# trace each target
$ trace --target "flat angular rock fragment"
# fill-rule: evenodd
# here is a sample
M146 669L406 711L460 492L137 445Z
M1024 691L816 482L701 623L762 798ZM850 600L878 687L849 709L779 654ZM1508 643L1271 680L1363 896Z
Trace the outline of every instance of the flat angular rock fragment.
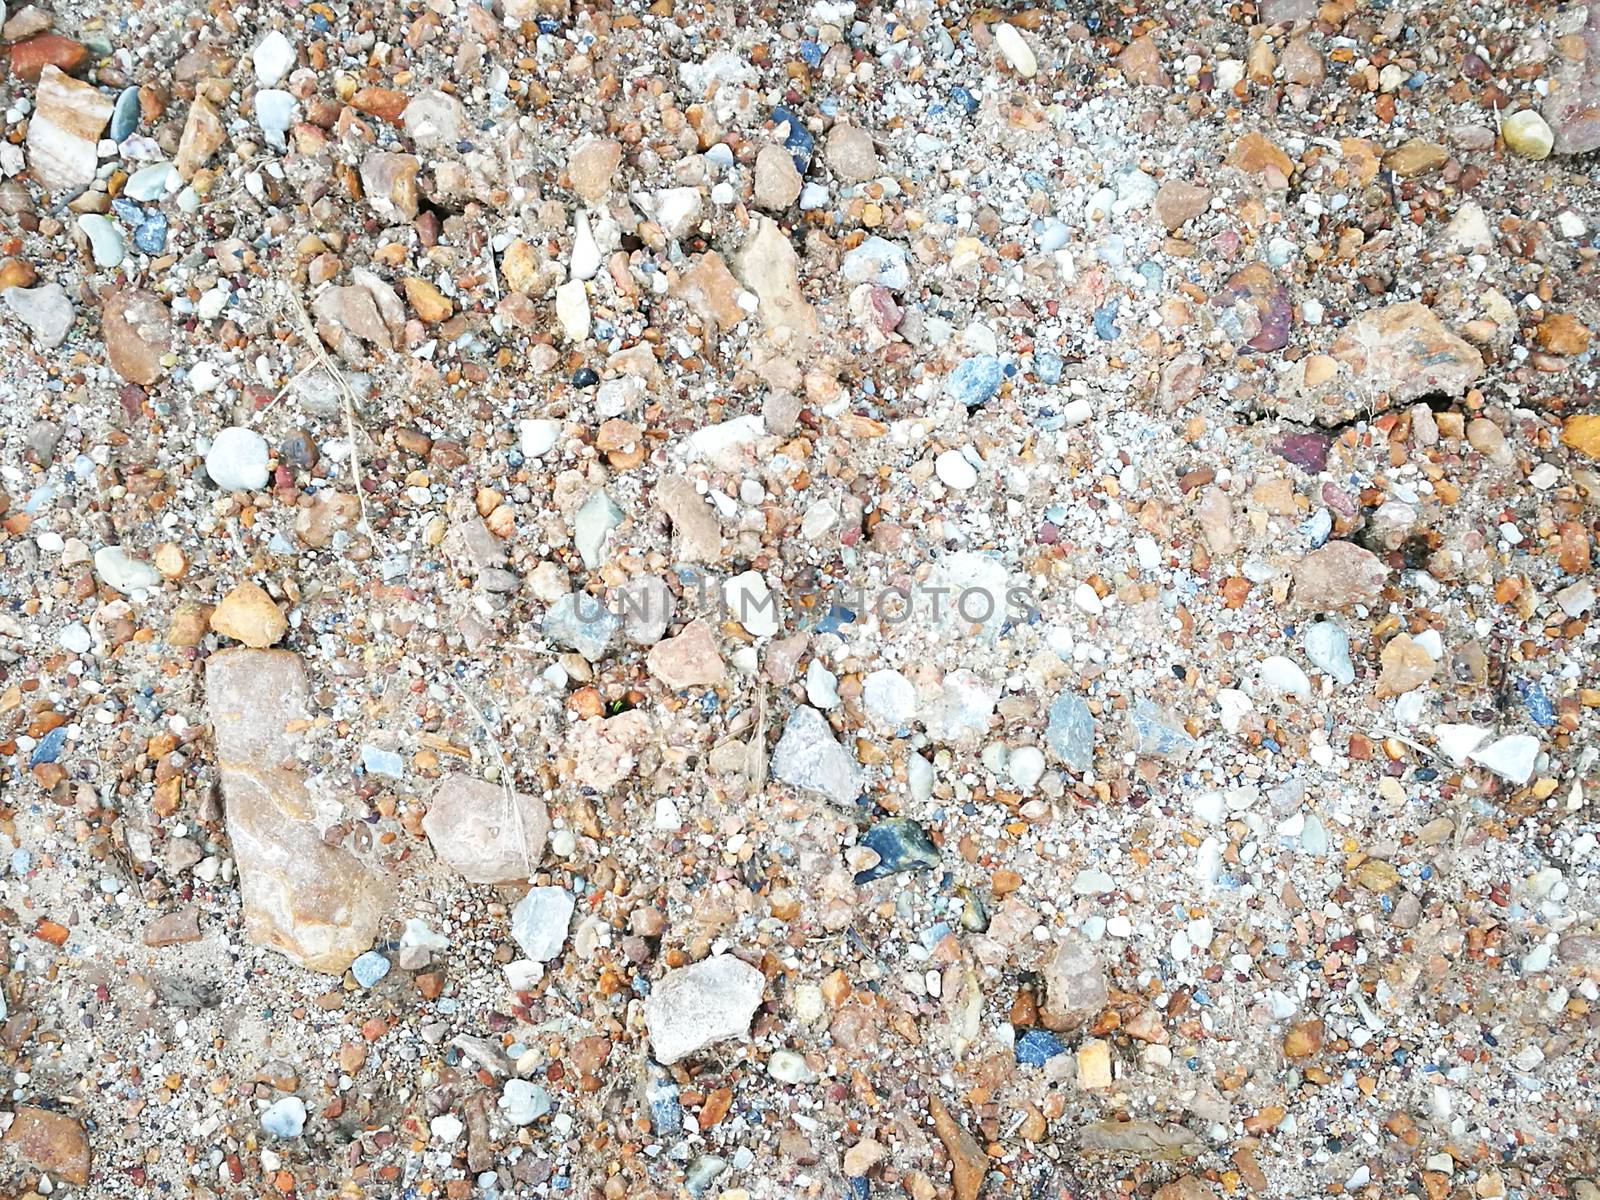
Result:
M433 792L421 825L436 853L449 867L470 882L486 884L508 883L530 878L543 857L551 822L543 799L508 789L492 782L461 774L450 774L440 780Z
M297 760L298 728L308 718L309 686L301 659L289 651L235 649L216 652L206 662L206 698L223 792L227 832L239 873L247 935L253 943L278 950L301 967L337 974L371 946L384 912L387 891L371 869L347 851L325 842Z
M1477 350L1449 329L1429 307L1410 300L1365 313L1334 338L1324 355L1310 355L1300 366L1298 394L1283 401L1284 412L1335 425L1359 413L1378 410L1432 395L1459 396L1484 373L1484 360Z
M91 1153L89 1140L81 1123L69 1114L31 1106L19 1106L3 1139L3 1145L32 1167L62 1181L81 1187L87 1185L90 1177Z
M825 718L816 709L803 705L794 709L772 754L771 771L776 778L802 790L820 795L839 805L853 804L864 784L861 768L846 748L839 744Z
M38 82L34 100L35 110L29 122L27 140L29 165L36 179L49 191L81 190L94 181L98 165L97 143L113 112L114 101L87 83L72 79L54 66L46 66Z
M1369 550L1346 541L1333 541L1306 555L1294 566L1292 599L1299 607L1319 611L1333 611L1347 609L1356 605L1370 605L1378 600L1389 574L1387 567Z
M755 1011L762 1001L766 983L762 972L730 954L721 954L669 972L651 989L643 1007L653 1057L663 1065L671 1065L717 1042L745 1036Z

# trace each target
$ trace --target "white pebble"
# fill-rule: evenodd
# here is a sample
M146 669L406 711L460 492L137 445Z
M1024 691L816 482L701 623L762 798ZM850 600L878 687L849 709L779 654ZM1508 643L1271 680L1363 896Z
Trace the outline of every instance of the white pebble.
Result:
M1017 73L1025 78L1032 78L1037 72L1037 63L1036 56L1018 31L1009 24L1001 23L994 27L993 33L996 44L1007 61Z
M230 427L219 432L206 455L206 469L213 482L224 491L253 491L265 487L269 477L268 464L269 452L266 440L254 431L245 427Z
M939 479L949 487L959 490L967 490L976 485L978 478L976 470L959 450L945 450L935 460L935 470Z

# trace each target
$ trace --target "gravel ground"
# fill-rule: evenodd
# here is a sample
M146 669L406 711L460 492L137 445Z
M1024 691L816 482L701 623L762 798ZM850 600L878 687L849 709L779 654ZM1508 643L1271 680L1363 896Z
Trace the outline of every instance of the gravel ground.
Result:
M1600 526L1599 255L1600 5L1275 0L1225 5L718 5L475 0L15 5L6 13L0 182L0 1049L12 1079L0 1108L0 1188L6 1195L639 1198L1555 1197L1600 1200L1600 683L1592 543Z

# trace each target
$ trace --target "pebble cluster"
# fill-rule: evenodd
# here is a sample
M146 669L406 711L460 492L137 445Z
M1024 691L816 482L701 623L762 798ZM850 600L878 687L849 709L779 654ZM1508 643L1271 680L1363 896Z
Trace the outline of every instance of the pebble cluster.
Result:
M1307 0L978 7L963 0L724 5L677 0L11 1L0 25L0 925L0 1190L9 1195L637 1200L1355 1197L1600 1199L1600 642L1592 547L1599 528L1600 4Z

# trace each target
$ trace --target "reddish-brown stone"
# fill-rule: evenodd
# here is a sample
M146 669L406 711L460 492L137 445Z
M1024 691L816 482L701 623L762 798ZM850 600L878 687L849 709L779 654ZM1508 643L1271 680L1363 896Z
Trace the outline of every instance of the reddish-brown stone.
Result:
M65 73L74 74L88 62L89 51L83 44L58 34L46 33L28 39L11 47L9 53L11 74L16 79L28 82L37 82L47 66L55 66Z

